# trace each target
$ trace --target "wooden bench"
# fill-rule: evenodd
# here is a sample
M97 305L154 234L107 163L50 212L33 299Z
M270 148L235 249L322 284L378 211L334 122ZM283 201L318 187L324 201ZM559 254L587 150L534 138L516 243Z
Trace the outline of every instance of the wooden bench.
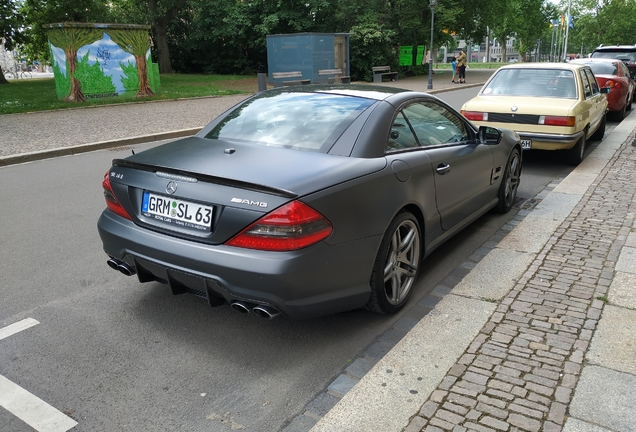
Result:
M384 77L386 77L391 81L398 81L398 72L392 71L390 70L390 66L378 66L376 67L372 67L373 75L373 82L382 82Z
M274 87L301 85L310 84L311 80L309 79L302 79L302 73L299 71L295 71L291 72L273 72L272 76L274 83Z
M349 84L351 81L350 76L342 76L342 69L325 69L318 71L319 79L319 83L326 84L332 84L337 82Z

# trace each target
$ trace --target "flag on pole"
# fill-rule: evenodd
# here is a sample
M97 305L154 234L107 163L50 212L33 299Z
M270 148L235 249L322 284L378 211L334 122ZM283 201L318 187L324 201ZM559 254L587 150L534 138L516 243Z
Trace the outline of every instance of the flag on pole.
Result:
M564 26L565 21L565 17L562 13L560 20L561 28L563 31L565 28L565 24Z
M573 18L572 15L568 14L567 13L568 21L568 25L570 28L574 28L573 22Z

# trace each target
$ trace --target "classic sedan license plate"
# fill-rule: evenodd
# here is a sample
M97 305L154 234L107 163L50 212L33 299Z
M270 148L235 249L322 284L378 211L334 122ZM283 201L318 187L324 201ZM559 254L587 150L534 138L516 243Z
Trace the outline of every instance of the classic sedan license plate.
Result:
M210 231L213 212L213 208L211 207L188 201L171 198L144 191L141 212L146 217L165 222L182 227L195 229L203 231Z
M521 140L521 145L523 150L530 150L532 147L532 141L530 140Z

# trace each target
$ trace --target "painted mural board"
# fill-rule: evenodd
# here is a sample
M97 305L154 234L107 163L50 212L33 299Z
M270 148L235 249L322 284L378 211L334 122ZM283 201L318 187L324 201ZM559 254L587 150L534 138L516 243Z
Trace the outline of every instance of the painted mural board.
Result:
M154 95L159 88L160 82L157 64L152 63L150 53L149 25L83 23L55 23L42 26L47 30L58 99L68 101L84 101L90 98L125 96L144 97Z

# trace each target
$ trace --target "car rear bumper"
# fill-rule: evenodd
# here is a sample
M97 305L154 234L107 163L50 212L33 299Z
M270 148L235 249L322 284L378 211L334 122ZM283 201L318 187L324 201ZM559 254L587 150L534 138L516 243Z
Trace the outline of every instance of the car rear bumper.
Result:
M613 112L617 112L622 110L629 98L629 96L630 95L626 96L625 101L623 101L619 98L618 97L614 99L610 100L608 97L608 111Z
M133 267L140 282L158 281L168 284L174 294L191 293L206 298L211 306L239 301L255 305L268 306L293 319L309 318L364 307L370 295L369 279L381 237L373 237L337 245L328 245L324 242L298 251L288 252L264 252L220 245L212 246L181 239L145 229L106 210L98 220L98 229L106 254Z
M583 131L571 135L551 134L517 132L522 140L532 140L532 149L541 150L564 150L571 149L583 135Z

